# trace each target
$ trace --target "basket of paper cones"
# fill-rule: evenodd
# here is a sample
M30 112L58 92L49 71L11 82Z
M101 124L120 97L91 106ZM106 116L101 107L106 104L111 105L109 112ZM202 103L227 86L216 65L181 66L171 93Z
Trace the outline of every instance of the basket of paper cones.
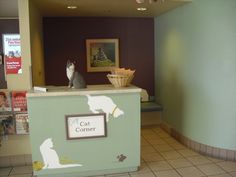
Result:
M134 76L134 74L135 70L133 70L122 68L116 68L111 71L111 74L108 74L107 76L112 85L117 88L120 87L124 87L128 86L131 82Z

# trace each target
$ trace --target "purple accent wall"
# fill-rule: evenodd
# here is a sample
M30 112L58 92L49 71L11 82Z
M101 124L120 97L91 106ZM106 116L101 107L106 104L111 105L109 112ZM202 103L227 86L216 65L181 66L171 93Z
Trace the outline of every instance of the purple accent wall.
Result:
M119 38L119 43L120 67L130 68L136 70L134 79L132 83L147 90L150 95L154 95L154 18L131 18L93 17L74 17L70 18L60 17L45 17L43 20L45 61L45 77L47 85L68 85L68 80L66 76L66 63L68 59L73 60L78 60L78 64L77 69L84 77L88 85L95 84L105 84L109 82L106 76L109 72L86 72L86 45L85 43L86 39L113 38Z
M18 19L0 19L0 54L3 54L3 42L2 35L4 34L17 33L18 35L19 31L19 23ZM4 73L4 65L0 65L0 89L7 88L7 84L4 78L5 78Z

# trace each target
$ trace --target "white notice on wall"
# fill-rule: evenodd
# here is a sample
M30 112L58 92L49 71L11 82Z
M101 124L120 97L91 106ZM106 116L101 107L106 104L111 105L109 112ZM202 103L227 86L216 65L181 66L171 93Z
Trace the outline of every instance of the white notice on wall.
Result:
M3 34L3 42L4 56L5 64L6 74L22 74L22 65L21 50L20 39L20 35L18 34Z
M66 116L67 137L67 139L89 138L102 137L106 136L106 125L105 114L84 114L80 115L72 115Z

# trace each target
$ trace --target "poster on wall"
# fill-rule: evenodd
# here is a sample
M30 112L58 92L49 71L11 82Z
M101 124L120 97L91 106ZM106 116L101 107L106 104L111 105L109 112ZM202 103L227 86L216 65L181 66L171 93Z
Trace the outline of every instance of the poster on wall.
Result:
M12 91L11 94L12 103L12 107L13 111L18 112L26 112L27 110L27 104L26 95L26 91Z
M21 52L20 39L20 35L18 34L3 34L3 43L4 57L5 69L6 74L21 74L22 72L22 63Z

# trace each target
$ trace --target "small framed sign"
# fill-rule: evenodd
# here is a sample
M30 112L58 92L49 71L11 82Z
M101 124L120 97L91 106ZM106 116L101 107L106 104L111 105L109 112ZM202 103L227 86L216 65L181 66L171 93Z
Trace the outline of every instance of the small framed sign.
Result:
M105 137L107 136L106 129L106 116L104 113L100 113L98 114L86 114L70 115L66 115L65 117L66 123L66 127L67 139L69 140L76 139L95 138L101 137Z

